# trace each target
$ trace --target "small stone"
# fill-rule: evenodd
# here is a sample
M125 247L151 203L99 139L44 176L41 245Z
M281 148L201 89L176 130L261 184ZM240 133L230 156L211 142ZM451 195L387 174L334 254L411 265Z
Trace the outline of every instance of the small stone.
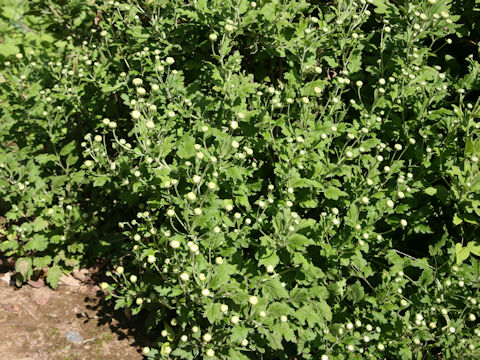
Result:
M83 338L79 333L78 331L73 330L66 332L66 337L67 341L77 344L79 344L83 343Z

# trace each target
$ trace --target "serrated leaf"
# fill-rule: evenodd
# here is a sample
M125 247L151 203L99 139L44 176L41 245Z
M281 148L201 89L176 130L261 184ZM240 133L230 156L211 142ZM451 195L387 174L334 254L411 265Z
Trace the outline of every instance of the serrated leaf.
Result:
M280 260L276 252L271 251L273 252L270 255L262 257L259 259L258 264L267 267L270 265L274 267L278 264Z
M263 283L262 286L263 291L265 296L275 299L288 297L288 291L283 287L282 286L280 280L277 278L269 280L268 280Z
M45 236L41 235L35 234L32 239L27 242L25 246L25 250L34 251L41 251L45 250L48 246L48 240Z
M53 265L47 272L46 280L49 285L53 288L55 289L58 285L59 280L62 274L62 269L57 265Z
M467 246L470 252L475 255L480 256L480 245L475 245L477 244L473 241L472 241L468 243Z
M195 149L194 147L195 143L195 139L191 136L189 135L181 139L180 143L178 146L177 154L179 157L184 159L192 157L195 155Z
M333 186L329 186L322 192L324 192L324 196L328 199L334 200L338 200L339 197L348 195L347 193Z
M232 331L231 332L231 336L230 338L232 343L240 343L242 340L247 338L248 336L248 328L245 328L247 327L236 325L238 326L233 327Z
M209 302L211 303L207 305L205 310L204 315L208 320L211 324L212 324L223 315L220 309L220 304L215 303L213 302Z
M42 257L35 257L33 260L33 264L34 268L40 269L48 267L51 263L52 261L52 257L50 256L44 256Z
M37 217L34 221L32 225L33 225L33 229L36 233L37 232L44 230L48 227L49 224L50 223L41 217Z
M313 240L310 239L303 235L296 233L298 234L293 234L287 238L287 247L292 250L298 250L303 249L309 245L313 244Z

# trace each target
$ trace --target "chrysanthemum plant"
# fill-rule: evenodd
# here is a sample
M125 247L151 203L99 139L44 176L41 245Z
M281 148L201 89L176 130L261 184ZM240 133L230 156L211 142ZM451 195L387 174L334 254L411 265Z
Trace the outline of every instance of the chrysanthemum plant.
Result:
M93 31L75 34L65 40L70 55L64 62L77 65L73 75L82 91L60 94L68 99L87 99L81 144L83 163L72 163L86 192L93 194L97 212L85 208L85 217L102 224L115 221L110 252L114 254L110 281L100 284L117 306L137 315L144 314L154 340L144 344L143 353L149 359L435 359L472 359L479 357L480 333L478 326L480 272L478 230L480 219L480 174L478 166L480 117L478 48L462 38L472 36L449 2L437 0L398 2L378 1L184 1L151 1L103 2L79 6ZM23 238L11 236L10 243L23 245ZM102 232L103 254L110 239ZM65 9L63 25L71 26ZM66 177L64 188L76 180Z

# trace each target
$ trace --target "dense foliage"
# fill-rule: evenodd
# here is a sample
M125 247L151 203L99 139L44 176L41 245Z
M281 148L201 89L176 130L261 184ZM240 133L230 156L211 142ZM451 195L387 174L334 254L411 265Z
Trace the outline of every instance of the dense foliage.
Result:
M416 0L412 1L194 0L101 1L97 0L2 0L0 23L0 144L0 252L16 260L17 283L43 276L55 288L61 274L104 258L111 262L111 281L101 284L118 308L145 314L154 342L146 344L143 353L150 359L455 359L479 359L480 215L480 126L479 1Z

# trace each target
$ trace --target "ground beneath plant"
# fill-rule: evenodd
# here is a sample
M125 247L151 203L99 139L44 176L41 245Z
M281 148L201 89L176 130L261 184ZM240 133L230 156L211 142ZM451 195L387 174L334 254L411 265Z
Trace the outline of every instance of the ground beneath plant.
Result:
M110 309L99 292L98 286L81 284L72 281L70 285L62 283L55 291L39 283L34 283L17 288L10 282L10 274L0 274L0 360L139 360L143 358L135 337L128 328Z

